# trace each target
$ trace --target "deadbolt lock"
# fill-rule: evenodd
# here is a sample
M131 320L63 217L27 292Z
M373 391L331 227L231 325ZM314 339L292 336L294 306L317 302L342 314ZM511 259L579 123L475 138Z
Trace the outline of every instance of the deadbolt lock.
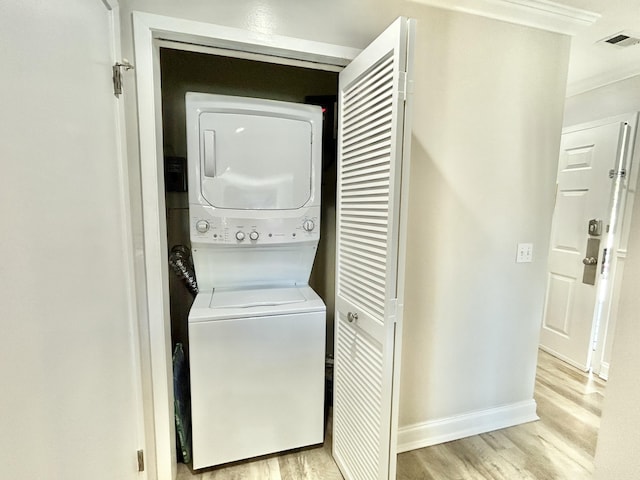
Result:
M588 234L592 236L600 236L602 233L602 220L596 219L590 219L588 225Z

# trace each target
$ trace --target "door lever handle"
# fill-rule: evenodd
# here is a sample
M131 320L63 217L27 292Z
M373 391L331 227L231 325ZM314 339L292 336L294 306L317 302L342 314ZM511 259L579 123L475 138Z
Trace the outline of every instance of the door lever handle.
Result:
M598 261L597 258L593 257L585 257L582 261L583 264L588 266L591 265L596 265Z

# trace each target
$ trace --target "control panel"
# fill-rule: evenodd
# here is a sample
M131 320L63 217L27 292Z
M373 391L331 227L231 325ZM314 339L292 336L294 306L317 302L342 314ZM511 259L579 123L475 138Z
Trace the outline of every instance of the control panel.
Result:
M220 216L219 211L214 215L204 208L196 208L192 205L190 209L190 229L191 241L212 244L235 245L261 245L318 241L320 234L319 221L320 223L319 208L305 209L304 215L287 218L243 218Z

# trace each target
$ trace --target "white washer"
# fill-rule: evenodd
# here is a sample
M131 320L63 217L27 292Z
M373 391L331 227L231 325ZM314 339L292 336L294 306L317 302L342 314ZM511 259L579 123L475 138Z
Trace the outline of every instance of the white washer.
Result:
M324 368L325 304L309 286L299 287L217 290L210 294L198 294L189 316L192 412L193 465L195 469L324 442Z

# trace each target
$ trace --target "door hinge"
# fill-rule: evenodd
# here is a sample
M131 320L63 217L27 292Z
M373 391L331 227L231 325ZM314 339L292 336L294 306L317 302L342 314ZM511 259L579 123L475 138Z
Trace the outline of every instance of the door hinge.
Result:
M400 76L399 80L400 84L400 90L401 98L403 102L406 102L407 98L407 72L402 71L398 73L400 74Z
M389 318L392 318L394 323L396 322L397 312L397 298L394 298L389 300L388 305L388 314Z
M625 178L626 176L626 169L624 168L620 169L622 170L617 171L614 169L609 170L609 178L612 179L615 177Z
M601 271L601 275L605 275L605 273L608 273L609 262L608 255L608 248L604 248L602 254Z
M406 103L408 96L413 93L413 81L409 79L407 72L403 71L399 71L400 77L399 79L401 100Z
M144 451L142 450L138 450L137 453L138 471L142 473L145 469L144 460Z
M117 98L122 94L122 72L123 68L126 71L133 69L134 67L127 59L123 59L121 63L119 62L114 64L112 68L112 75L114 90L114 94Z

